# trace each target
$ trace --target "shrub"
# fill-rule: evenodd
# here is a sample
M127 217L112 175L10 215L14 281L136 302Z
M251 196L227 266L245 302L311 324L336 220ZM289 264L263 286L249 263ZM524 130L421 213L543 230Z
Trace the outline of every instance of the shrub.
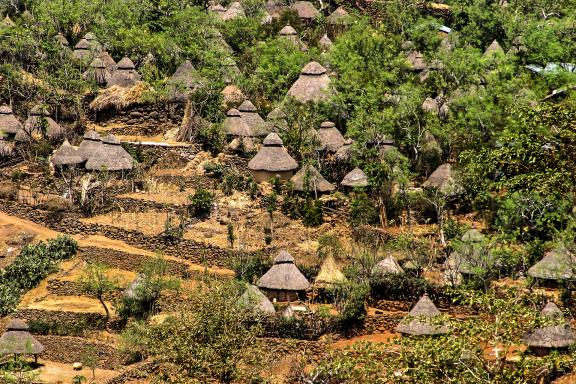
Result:
M323 211L322 202L318 200L309 201L309 199L304 207L302 215L303 224L309 227L318 226L323 223Z
M377 223L379 219L379 216L374 204L368 197L366 193L360 192L355 195L352 199L351 204L349 218L349 222L351 226L356 226L360 225L373 224Z
M347 329L354 326L362 324L366 315L366 310L365 303L370 293L370 289L368 285L360 283L356 283L350 282L334 289L335 304L339 311L338 324L341 329Z
M8 182L0 184L0 198L12 201L17 199L18 193L18 189L16 185L10 182Z
M215 195L211 192L205 189L200 188L193 195L189 196L190 202L191 213L198 217L207 217L210 213L215 199Z

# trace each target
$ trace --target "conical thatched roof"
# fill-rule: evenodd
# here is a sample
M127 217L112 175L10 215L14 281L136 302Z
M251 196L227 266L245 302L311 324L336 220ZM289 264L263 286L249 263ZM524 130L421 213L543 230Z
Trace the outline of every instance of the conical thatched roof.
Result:
M537 263L528 270L528 275L535 278L557 280L571 279L575 277L576 265L576 258L565 248L561 246L545 254L544 258Z
M254 133L242 118L240 112L236 109L231 109L227 112L227 116L224 120L222 124L224 131L229 135L244 137L252 137L256 136Z
M433 324L435 318L441 315L441 313L436 307L426 293L410 311L407 317L402 320L395 329L396 332L413 335L435 335L449 332L449 328L444 325L437 325Z
M281 172L294 170L298 168L298 164L288 153L282 142L281 138L275 133L271 133L263 140L263 146L247 165L250 170L258 171Z
M453 176L452 167L448 162L439 166L428 178L423 184L423 188L435 188L444 193L448 193L454 186L455 182Z
M88 159L85 166L86 170L93 170L98 171L102 170L113 171L129 170L133 168L133 158L122 147L119 140L114 136L110 134L102 140L102 144Z
M245 307L250 308L258 312L265 314L273 314L276 312L274 306L270 300L263 294L257 286L249 284L245 292L241 296L238 301L238 304Z
M227 10L223 13L220 16L222 20L230 20L235 18L246 17L245 12L240 2L234 2L232 3L231 3Z
M7 326L6 331L0 338L0 355L10 355L39 354L43 352L44 348L41 343L36 340L28 331L28 327L26 323L19 319L13 319Z
M530 347L537 348L566 348L576 343L576 338L568 323L564 319L564 315L554 303L550 301L541 312L542 316L561 324L550 325L535 329L533 332L526 334L523 338L523 342Z
M107 69L105 65L100 58L95 58L91 63L87 71L83 72L83 77L87 80L95 81L99 85L106 85L109 80L110 80L111 76L110 72Z
M100 52L98 56L100 59L105 65L107 70L111 73L113 72L116 67L116 63L112 57L107 51L104 50Z
M417 51L412 51L407 55L407 59L414 71L422 71L426 69L427 69L427 65L424 59L424 55Z
M309 164L300 169L290 180L293 183L295 191L304 192L304 191L311 192L316 192L321 193L330 192L335 189L334 185L327 181L313 165Z
M343 179L341 183L342 186L354 188L355 187L365 187L369 185L368 177L361 169L357 167L346 175Z
M286 36L297 35L297 31L290 25L288 24L279 31L279 35L284 36Z
M260 136L268 134L268 128L264 120L258 113L257 109L249 100L245 100L238 108L242 119L252 133L251 137L252 136Z
M89 50L91 47L89 42L85 39L82 39L74 46L75 50Z
M319 40L318 44L322 49L326 50L332 47L333 46L333 42L332 41L327 35L328 34L324 34L322 38Z
M9 16L10 15L6 15L2 22L3 25L6 26L10 27L15 25L15 24Z
M12 109L7 105L2 105L0 108L0 132L11 134L16 134L19 130L23 129L23 125L15 116L12 112Z
M397 261L395 257L390 255L376 264L372 270L372 274L377 275L393 274L397 274L404 273L404 271Z
M78 165L86 160L75 148L71 146L66 138L63 143L54 153L51 158L51 162L56 166L67 166Z
M334 122L326 121L321 123L320 127L317 131L321 149L334 153L341 147L345 144L345 140L340 131L336 128Z
M113 72L111 77L107 83L107 87L118 86L118 87L129 88L134 86L141 80L141 76L136 72L134 63L127 57L125 57L117 63L116 68Z
M349 139L348 139L343 146L338 149L334 156L338 161L345 162L350 161L352 156L353 143L354 142Z
M282 250L274 260L274 264L257 282L258 287L267 289L276 290L302 291L309 288L310 284L306 278L298 269L294 263L294 259L287 251Z
M30 114L24 125L24 128L16 133L15 140L22 142L27 142L32 140L33 136L41 133L41 128L46 124L45 130L46 137L51 141L57 140L63 136L64 132L61 126L50 117L47 109L37 104L30 112ZM45 119L45 122L41 121Z
M199 86L201 85L200 77L190 61L186 59L176 70L169 80L169 84L172 88L171 93L171 98L179 100L185 100L188 94Z
M318 63L313 61L307 64L303 69L299 77L292 86L288 92L287 95L294 98L299 101L304 103L310 101L320 101L325 100L331 96L332 90L330 86L330 79L326 73L326 69Z
M296 30L291 26L287 25L279 31L279 34L280 38L286 39L292 43L301 50L303 51L307 51L307 48L308 49L306 45L299 37Z
M319 16L321 14L310 1L295 1L292 7L298 14L299 18L311 20Z
M127 70L131 70L135 69L135 66L133 62L130 58L126 57L124 57L117 63L116 68L116 69Z
M69 47L69 43L65 36L61 33L59 32L54 38L56 42L57 42L64 47Z
M87 63L91 60L93 56L93 52L91 48L91 44L85 39L81 39L75 46L73 52L73 58L77 59L83 63Z
M88 131L83 135L83 140L80 144L77 151L85 159L91 158L102 145L101 136L95 131Z
M228 85L222 90L221 94L222 93L225 105L230 106L237 106L241 104L246 98L242 91L238 87L234 85Z
M314 284L319 287L324 287L333 286L347 282L348 280L344 274L341 271L336 262L334 258L330 255L325 259L320 268L320 270L315 280Z
M351 22L351 17L349 13L341 6L334 11L326 18L326 22L327 24L336 25L349 25Z
M499 53L503 54L505 53L503 49L500 45L497 40L494 40L486 49L484 53L484 55L490 55Z

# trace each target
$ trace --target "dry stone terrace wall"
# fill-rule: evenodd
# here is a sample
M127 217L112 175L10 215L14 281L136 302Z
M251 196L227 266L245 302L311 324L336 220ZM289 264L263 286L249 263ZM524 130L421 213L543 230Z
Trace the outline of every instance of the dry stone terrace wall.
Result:
M38 324L44 324L50 326L56 325L67 333L71 330L101 330L110 327L114 328L116 324L107 324L107 320L104 314L83 312L56 311L36 309L24 309L18 309L14 317L26 320L33 330L36 327L41 328Z
M96 364L97 368L106 369L116 369L122 366L124 360L122 354L118 352L115 348L103 343L95 341L90 341L80 337L62 336L54 336L50 335L46 336L39 335L35 336L45 348L42 358L52 361L68 364L73 364L74 362L83 361L89 349L93 349L98 355L98 360Z

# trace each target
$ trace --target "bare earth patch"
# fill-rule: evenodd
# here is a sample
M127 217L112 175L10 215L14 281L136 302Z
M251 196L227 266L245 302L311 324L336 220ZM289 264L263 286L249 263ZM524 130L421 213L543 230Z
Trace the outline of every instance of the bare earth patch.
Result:
M152 211L146 212L113 212L88 218L82 218L80 221L87 224L96 224L107 225L131 231L137 231L147 235L155 236L161 234L164 230L165 223L168 217L168 213Z
M58 311L82 313L96 313L105 315L105 311L100 303L97 299L81 296L62 296L48 295L43 297L38 301L32 302L25 307L26 309L30 309L50 311ZM106 302L107 306L111 309L113 304ZM28 292L28 294L34 293L34 290ZM20 306L22 308L22 302Z
M80 370L77 371L73 369L72 364L66 364L40 359L39 358L40 367L33 372L38 373L40 381L47 383L71 383L73 378L78 375L83 376L89 380L92 378L92 371L89 367L84 367ZM103 383L119 375L119 372L111 370L97 369L96 368L95 373L96 380L92 383Z

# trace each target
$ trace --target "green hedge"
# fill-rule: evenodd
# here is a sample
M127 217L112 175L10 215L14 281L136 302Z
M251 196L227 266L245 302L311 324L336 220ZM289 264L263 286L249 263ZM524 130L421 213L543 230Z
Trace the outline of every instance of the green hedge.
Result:
M14 262L0 272L0 315L4 316L14 311L22 295L27 291L37 286L39 282L49 274L55 270L56 264L60 261L68 259L75 255L77 248L77 242L68 236L59 236L47 242L41 242L37 244L29 244L24 247Z

